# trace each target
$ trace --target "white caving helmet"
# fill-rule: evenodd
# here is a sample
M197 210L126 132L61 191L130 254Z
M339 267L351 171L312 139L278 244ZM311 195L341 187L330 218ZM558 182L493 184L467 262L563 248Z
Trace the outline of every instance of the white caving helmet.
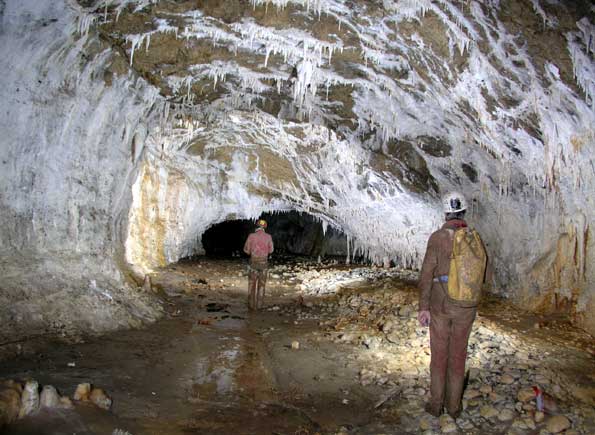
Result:
M444 213L455 213L463 211L467 209L467 202L465 198L461 193L457 192L449 192L443 197L442 201L443 209Z

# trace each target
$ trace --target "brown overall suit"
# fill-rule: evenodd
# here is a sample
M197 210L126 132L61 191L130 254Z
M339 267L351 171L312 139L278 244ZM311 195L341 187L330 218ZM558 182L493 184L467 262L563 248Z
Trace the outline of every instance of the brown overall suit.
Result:
M250 234L245 243L244 248L244 252L250 255L249 272L249 284L248 305L251 310L259 309L263 306L266 284L268 273L268 255L273 252L273 246L272 237L262 229L257 229L254 233Z
M445 223L441 229L433 233L429 239L418 286L420 290L419 311L429 310L431 315L430 332L431 366L430 364L431 382L430 390L431 396L429 404L434 414L441 414L444 405L450 415L455 416L460 412L463 388L468 341L472 325L476 315L476 308L466 308L457 306L449 301L446 295L448 283L435 282L434 278L449 274L450 258L452 251L452 231L447 231L467 226L464 220L450 220Z

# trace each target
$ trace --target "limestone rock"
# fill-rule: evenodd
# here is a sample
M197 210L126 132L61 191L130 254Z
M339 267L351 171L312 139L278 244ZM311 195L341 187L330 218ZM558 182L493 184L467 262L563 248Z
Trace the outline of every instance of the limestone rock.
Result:
M79 401L88 401L89 399L90 394L91 390L91 385L88 383L82 383L78 385L74 394L74 400Z
M500 413L499 412L495 407L486 405L487 406L483 406L480 410L480 415L485 418L492 418L498 415Z
M473 399L478 397L481 396L481 392L479 390L473 389L467 389L464 394L463 397L466 399Z
M488 384L485 384L480 387L480 392L484 394L488 394L492 392L492 386Z
M535 414L535 422L539 423L543 421L545 416L543 412L539 411L538 410Z
M450 416L445 414L441 416L439 420L440 424L440 428L443 433L451 433L457 431L457 426L454 420Z
M7 424L11 423L17 419L19 414L21 402L21 394L22 388L20 384L12 385L7 382L0 390L0 428ZM15 386L18 385L18 388Z
M13 380L8 380L3 382L2 386L0 388L5 389L3 388L12 389L16 391L17 391L19 395L21 395L23 391L23 387L20 383Z
M501 376L500 381L502 383L508 385L509 385L515 382L514 377L509 374L505 374Z
M498 415L498 419L501 421L508 421L513 420L515 416L515 412L507 408L504 408Z
M47 385L43 387L40 397L40 407L53 408L57 408L60 404L60 397L55 387Z
M524 418L523 421L527 428L534 430L536 429L536 425L532 418Z
M518 419L514 420L511 426L513 428L519 429L524 430L522 429L527 429L528 427L523 419Z
M291 346L292 349L297 350L300 348L300 343L297 341L292 341Z
M62 396L60 399L59 407L65 409L72 409L75 407L74 406L70 398L66 396Z
M522 388L517 394L517 400L524 403L528 402L534 398L535 394L532 387L528 387L526 388Z
M431 429L432 427L431 421L427 418L422 418L419 423L419 429L422 431L426 431Z
M24 418L24 417L33 413L38 410L39 406L39 386L37 381L33 380L30 380L26 382L24 390L21 397L21 406L19 412L19 418Z
M145 275L143 283L143 290L146 292L151 292L153 288L152 287L151 277L149 275Z
M109 398L105 392L100 388L94 388L90 395L90 400L97 406L103 409L108 410L110 409L112 402L111 398Z
M562 415L557 415L549 418L546 422L546 428L549 432L554 434L559 433L571 427L571 424L568 418Z

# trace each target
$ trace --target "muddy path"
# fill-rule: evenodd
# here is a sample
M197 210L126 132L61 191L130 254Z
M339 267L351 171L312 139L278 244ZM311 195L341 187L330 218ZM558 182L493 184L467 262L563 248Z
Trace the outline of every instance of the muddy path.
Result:
M445 423L424 413L429 358L427 330L415 324L416 291L410 282L375 270L353 273L354 267L336 265L332 267L299 266L303 273L298 276L285 266L275 267L270 276L265 310L255 313L247 311L245 266L241 261L201 261L178 264L153 274L154 289L163 300L166 313L163 319L142 329L116 332L70 344L48 341L37 346L36 352L0 362L0 378L22 380L33 377L42 385L54 385L62 394L72 396L77 384L87 381L106 390L114 401L109 413L86 403L76 403L73 410L44 410L9 427L5 434L228 434L283 435L416 433L440 433ZM499 300L487 300L470 343L470 391L486 391L464 402L466 410L457 428L458 433L539 433L540 427L533 422L532 404L514 403L518 388L538 381L554 390L554 382L569 386L565 379L580 380L573 391L579 396L575 404L568 403L568 391L559 388L561 414L565 412L578 433L587 433L595 427L595 413L589 413L595 380L592 339L565 324L513 312ZM511 410L517 419L505 421L483 415L485 406ZM320 286L331 281L330 276L345 275L339 291ZM515 380L513 384L500 383L503 373ZM314 291L304 284L308 278L313 284Z
M110 413L95 409L91 404L77 404L74 410L41 413L12 425L6 432L13 434L111 434L116 428L135 434L180 434L193 433L216 434L311 434L364 423L370 417L358 412L374 401L375 392L360 388L356 382L357 368L345 368L345 354L338 344L318 344L304 337L315 332L318 327L316 323L296 325L293 316L272 311L249 313L246 307L246 280L243 263L235 261L177 265L153 276L153 283L162 293L167 313L164 319L143 329L117 332L97 337L87 337L82 343L68 345L58 342L48 342L34 354L0 363L0 377L7 379L36 379L42 385L52 384L63 394L71 396L78 383L89 382L106 390L114 400ZM294 304L294 286L273 277L268 284L267 305ZM291 349L291 341L300 341L300 349Z

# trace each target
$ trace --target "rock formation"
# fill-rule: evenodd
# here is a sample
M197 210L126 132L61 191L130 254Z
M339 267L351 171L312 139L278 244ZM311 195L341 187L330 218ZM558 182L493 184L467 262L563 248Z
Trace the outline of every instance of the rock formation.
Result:
M569 313L577 324L595 333L594 209L595 169L593 160L595 113L594 8L588 1L562 3L537 0L444 1L232 0L209 2L138 0L6 0L0 1L1 102L0 175L0 293L2 334L25 335L48 331L102 331L155 320L162 312L150 293L137 290L145 274L154 268L203 251L201 235L214 224L230 219L257 218L261 213L293 210L308 213L346 235L349 254L416 268L423 257L427 236L441 221L439 194L451 189L461 190L471 200L470 221L483 234L495 269L493 291L528 309Z

